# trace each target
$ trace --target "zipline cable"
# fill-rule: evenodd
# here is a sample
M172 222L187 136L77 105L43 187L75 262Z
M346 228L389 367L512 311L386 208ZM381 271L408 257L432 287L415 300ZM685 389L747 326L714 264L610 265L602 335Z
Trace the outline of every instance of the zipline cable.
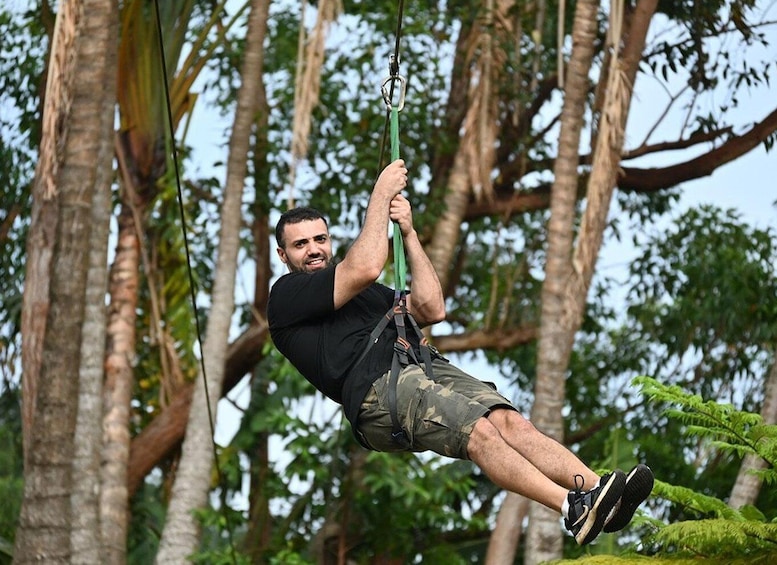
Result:
M215 467L220 485L223 481L223 474L219 463L218 454L215 438L215 427L212 407L208 387L208 382L205 364L202 333L199 321L199 313L196 302L195 284L191 262L191 256L188 238L188 230L184 205L177 150L175 142L173 113L171 106L168 77L160 12L158 0L154 0L155 14L164 89L169 132L172 143L171 152L176 182L179 212L182 228L189 283L190 298L193 310L197 341L200 351L200 366L202 374L211 440ZM230 517L226 511L226 505L224 502L221 509L225 522L230 550L232 564L237 565L237 560Z

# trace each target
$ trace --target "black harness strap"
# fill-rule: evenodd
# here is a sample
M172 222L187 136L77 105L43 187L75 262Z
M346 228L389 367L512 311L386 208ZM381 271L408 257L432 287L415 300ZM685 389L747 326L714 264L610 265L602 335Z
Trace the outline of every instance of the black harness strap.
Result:
M388 398L389 408L392 424L392 438L404 448L411 448L412 444L407 433L400 425L397 408L397 388L399 375L403 368L411 364L421 366L414 349L407 338L406 320L415 334L419 339L419 346L425 373L429 378L433 378L432 359L445 359L428 341L415 320L407 310L406 295L405 291L396 290L394 303L389 311L383 316L370 335L370 339L364 351L355 365L356 366L362 361L382 334L389 322L393 319L397 330L397 337L395 341L388 386Z

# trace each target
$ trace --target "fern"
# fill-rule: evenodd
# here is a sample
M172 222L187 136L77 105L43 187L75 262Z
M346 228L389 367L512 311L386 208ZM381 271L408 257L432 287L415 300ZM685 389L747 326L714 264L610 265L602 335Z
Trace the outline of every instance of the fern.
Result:
M685 487L669 485L657 479L653 491L654 495L670 501L683 508L685 514L705 518L715 518L733 521L742 521L746 519L741 512L730 507L724 502L717 498L693 491Z
M654 535L652 540L664 550L660 553L670 553L678 557L689 557L720 560L757 556L770 553L777 558L777 524L752 521L735 521L728 519L707 519L709 520L685 521L665 526Z
M679 565L704 563L710 565L767 565L777 563L777 519L768 523L763 512L751 505L735 510L720 499L657 480L652 494L682 508L684 514L699 518L666 525L656 518L646 517L639 518L639 522L649 525L652 532L642 541L640 554L635 554L633 549L620 556L600 555L553 562L557 565L569 563L592 565L614 565L649 562L653 565ZM757 472L766 484L777 484L777 426L764 424L760 415L736 410L733 406L704 400L698 395L689 394L678 386L666 386L649 377L639 377L633 380L652 401L669 404L665 414L686 424L688 433L708 439L716 448L742 456L751 453L760 456L770 464L769 468Z
M682 507L686 515L699 516L700 520L692 520L665 525L653 519L655 531L646 541L654 553L668 557L704 559L726 562L748 558L754 562L765 555L777 561L777 523L767 523L764 514L752 505L736 510L719 499L699 493L687 488L656 481L653 494ZM739 411L730 405L703 400L700 396L687 393L677 386L666 386L649 377L637 377L634 382L642 387L643 393L652 400L669 404L666 414L687 424L687 433L709 439L716 448L742 456L749 453L755 454L765 459L772 466L758 473L768 485L777 481L777 426L764 424L760 415Z
M713 445L725 451L731 451L740 456L750 453L759 455L773 467L762 475L769 484L777 480L777 426L764 424L760 415L736 410L733 406L704 400L698 395L689 394L678 386L666 386L649 377L636 377L633 382L642 386L643 393L652 399L679 406L665 410L666 415L680 420L688 426L687 430L689 434L711 438Z
M700 518L670 524L648 517L639 518L640 523L649 525L652 532L642 541L640 555L630 550L620 556L600 555L554 562L558 565L569 563L592 565L614 565L649 562L653 565L669 564L678 565L702 563L712 565L764 565L777 563L777 520L768 523L764 514L755 506L746 506L740 509L731 508L720 499L657 480L652 495L680 506L686 515ZM777 426L764 424L760 415L739 411L732 406L704 400L698 395L689 394L678 386L666 386L649 377L639 377L633 380L652 401L669 404L665 414L686 424L688 433L708 439L716 448L742 456L751 453L760 456L770 464L770 468L757 472L766 484L777 484Z

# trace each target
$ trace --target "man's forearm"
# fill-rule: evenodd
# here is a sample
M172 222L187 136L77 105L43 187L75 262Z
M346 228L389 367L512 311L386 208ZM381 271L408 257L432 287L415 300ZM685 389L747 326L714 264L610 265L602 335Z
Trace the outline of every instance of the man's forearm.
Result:
M424 250L415 231L404 236L404 241L407 261L411 274L411 302L412 314L419 324L426 325L443 320L445 316L444 298L439 279L435 270Z
M370 198L361 232L354 242L349 251L351 258L379 272L384 268L388 255L387 217L391 198L379 193L373 193Z
M349 269L367 274L374 281L378 277L384 266L388 255L388 221L392 199L400 192L407 182L406 175L407 171L402 160L396 160L388 165L382 172L373 188L368 205L362 230L347 254L344 264L347 260Z

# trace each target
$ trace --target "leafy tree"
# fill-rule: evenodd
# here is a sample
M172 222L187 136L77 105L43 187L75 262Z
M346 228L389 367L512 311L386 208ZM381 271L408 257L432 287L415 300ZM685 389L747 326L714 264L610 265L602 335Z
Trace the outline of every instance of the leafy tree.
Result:
M673 204L679 183L704 176L762 143L770 147L777 126L774 111L753 124L736 123L729 109L742 104L744 89L767 86L774 58L753 56L768 37L758 3L704 2L693 7L657 4L663 34L652 35L638 63L635 96L646 78L689 85L666 103L687 110L670 137L614 145L619 168L597 170L593 147L602 135L613 52L604 39L611 27L594 4L569 5L563 20L540 4L522 7L511 3L450 2L442 4L407 3L402 24L401 71L409 77L408 103L402 114L402 151L417 179L408 190L424 240L446 283L450 317L432 338L442 350L481 356L523 390L506 390L528 408L533 398L541 292L551 239L546 227L552 184L566 181L572 219L563 225L571 239L586 233L579 212L598 171L642 231ZM253 562L321 559L332 554L402 560L400 553L427 560L482 559L501 495L469 465L437 459L367 457L328 412L323 422L306 414L321 402L291 376L265 342L264 306L271 279L271 220L291 201L314 204L330 215L341 255L353 237L380 159L384 110L378 91L397 26L396 2L344 2L323 43L318 101L306 110L312 119L306 159L290 160L297 106L296 66L305 59L299 41L302 2L271 2L253 134L234 160L249 155L241 222L240 272L254 271L254 293L237 305L234 342L224 349L224 394L251 374L251 400L234 443L216 447L223 474L211 483L222 505L198 513L204 531L201 560L228 560L227 516L241 549ZM244 58L257 54L244 38L245 6L192 2L161 4L177 141L165 133L161 88L154 51L151 2L123 2L120 125L117 160L122 191L114 194L119 239L113 273L112 320L129 324L110 327L111 367L112 406L127 408L116 427L115 445L129 454L114 458L118 499L104 504L123 520L132 507L130 559L145 563L156 550L192 400L197 366L195 342L171 148L178 145L197 297L209 305L215 285L216 230L226 159L219 149L203 156L185 145L187 132L197 121L234 115ZM664 438L680 435L680 426L655 414L628 385L631 374L657 374L688 352L704 352L699 391L730 393L725 371L738 371L735 382L757 392L769 352L758 339L766 335L765 313L734 319L729 332L721 309L742 307L750 299L717 300L688 291L687 302L664 308L660 296L639 295L625 324L609 302L609 281L593 280L592 292L580 300L579 328L565 371L576 377L554 385L564 408L563 435L586 459L604 467L625 465L635 457L659 460L672 452ZM4 265L2 335L18 347L19 292L26 234L31 222L28 192L40 125L36 89L44 64L42 30L53 31L54 15L45 1L19 19L0 20L9 32L0 41L16 44L19 64L2 59L3 97L16 108L9 121L22 135L3 135L0 158L12 160L0 215ZM556 63L571 52L555 40L559 24L569 39L574 13L588 6L592 61L574 93L565 69ZM657 469L665 479L717 496L728 491L737 460L718 453L699 479L693 464ZM579 97L581 140L562 151L559 143L560 95ZM713 255L722 277L730 260L754 277L770 273L750 266L751 258L736 253ZM381 507L413 517L395 522L398 543L386 548ZM624 5L624 28L634 30L644 3ZM734 57L724 38L746 45L748 57ZM4 369L16 378L15 357L2 348ZM437 508L407 504L407 500L434 500ZM155 86L145 100L134 87ZM699 285L713 283L698 265ZM240 501L248 506L241 517L231 510ZM672 164L644 165L652 155ZM562 180L553 163L575 175ZM625 415L624 429L605 431ZM32 307L29 321L46 321ZM219 123L216 144L228 139ZM213 312L200 309L202 327ZM17 154L30 155L20 167L14 161ZM671 258L675 248L668 244L660 252ZM248 494L238 478L251 477ZM705 103L723 93L724 104ZM664 114L655 104L656 126ZM668 325L650 323L664 315Z
M0 563L11 564L12 551L18 513L21 506L23 487L22 475L23 471L23 454L21 440L20 390L10 383L6 382L0 395L0 415L0 441L2 445L0 452L0 497L4 502L5 509L0 520Z

